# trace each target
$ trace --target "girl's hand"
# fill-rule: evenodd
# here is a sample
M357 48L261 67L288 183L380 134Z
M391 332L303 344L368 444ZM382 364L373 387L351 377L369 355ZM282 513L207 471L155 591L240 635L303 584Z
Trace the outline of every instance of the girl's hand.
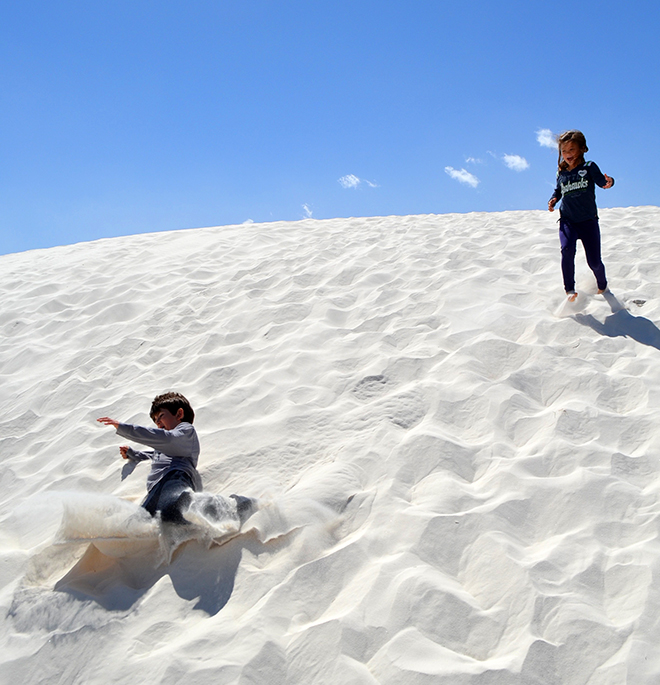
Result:
M98 422L103 424L106 425L110 425L116 428L119 426L119 422L115 420L108 417L104 417L96 419Z
M614 182L613 179L606 174L603 174L607 182L606 183L603 187L605 189L611 188Z
M557 202L557 199L552 197L548 203L548 210L551 212L555 211L554 210L554 208Z
M121 446L119 449L122 457L123 459L127 459L129 458L127 452L127 450L130 448L127 446Z

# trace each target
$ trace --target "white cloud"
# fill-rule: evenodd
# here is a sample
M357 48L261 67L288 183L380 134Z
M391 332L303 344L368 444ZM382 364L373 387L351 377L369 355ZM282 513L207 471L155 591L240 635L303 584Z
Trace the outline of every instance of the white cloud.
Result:
M529 164L525 158L518 155L511 155L505 154L502 159L507 167L515 171L520 172L525 170L529 168Z
M457 170L450 166L445 167L445 172L452 178L462 183L469 185L475 189L479 183L479 179L475 176L469 172L464 169Z
M550 129L541 129L536 132L537 138L538 143L543 147L556 148L557 144L554 135Z
M468 157L465 161L469 164L483 164L483 160L476 158L472 157Z
M358 177L352 174L348 174L338 179L338 181L343 188L357 188L361 181Z
M306 203L302 205L305 214L305 218L312 218L312 210Z
M339 184L344 188L357 188L360 184L364 183L370 187L375 188L379 187L379 185L375 183L365 179L361 179L353 174L348 174L338 179Z

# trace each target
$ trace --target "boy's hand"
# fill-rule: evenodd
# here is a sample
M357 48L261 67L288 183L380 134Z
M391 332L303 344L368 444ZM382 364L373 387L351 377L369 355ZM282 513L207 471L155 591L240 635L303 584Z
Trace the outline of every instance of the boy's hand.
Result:
M122 446L119 448L122 458L125 459L129 459L127 452L129 448L128 446Z
M613 179L606 174L603 174L607 182L606 183L603 187L605 189L611 188L614 182Z
M115 420L108 417L102 417L97 419L98 422L103 424L106 425L110 425L116 428L119 426L119 422Z
M554 197L550 199L548 203L548 210L551 212L555 211L554 210L554 208L557 202L557 198L554 198Z

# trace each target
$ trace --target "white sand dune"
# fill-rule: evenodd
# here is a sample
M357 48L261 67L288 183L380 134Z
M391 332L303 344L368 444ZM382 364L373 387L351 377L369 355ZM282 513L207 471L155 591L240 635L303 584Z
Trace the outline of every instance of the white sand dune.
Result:
M0 538L0 670L2 683L321 684L642 685L660 682L660 421L660 207L602 210L603 251L612 293L600 297L580 250L577 260L578 302L568 306L562 293L555 214L531 211L273 223L140 235L1 257ZM146 424L152 396L169 389L183 392L194 405L202 449L199 468L209 493L257 496L261 507L231 542L210 548L197 538L177 547L170 564L162 563L162 533L156 523L135 516L145 489L146 464L121 480L120 438L94 420L103 415Z

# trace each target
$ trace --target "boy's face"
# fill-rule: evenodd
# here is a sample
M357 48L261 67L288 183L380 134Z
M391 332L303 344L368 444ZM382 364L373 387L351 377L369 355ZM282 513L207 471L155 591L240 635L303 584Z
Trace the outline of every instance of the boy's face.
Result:
M172 430L183 420L183 409L179 408L175 416L168 409L161 409L154 417L154 421L158 428L166 430Z

